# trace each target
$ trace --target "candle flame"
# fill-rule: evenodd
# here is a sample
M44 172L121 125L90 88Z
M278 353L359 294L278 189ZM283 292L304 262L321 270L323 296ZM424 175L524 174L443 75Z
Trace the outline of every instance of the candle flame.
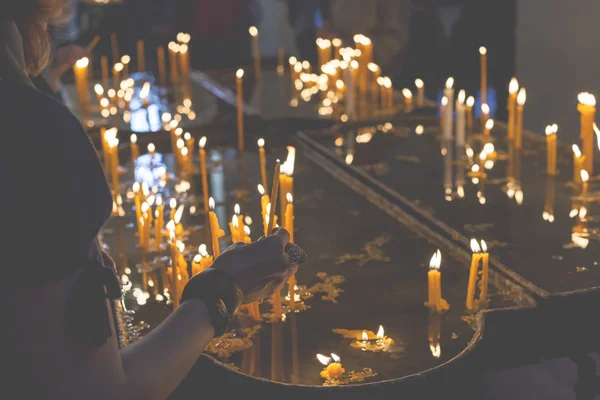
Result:
M237 79L241 79L242 78L244 74L244 70L242 69L238 69L236 73L236 77Z
M175 133L176 136L181 136L183 133L183 129L181 127L177 127L179 128L176 128L174 133ZM179 114L178 114L175 117L176 119Z
M293 176L294 171L295 159L295 155L296 151L295 147L291 146L287 146L287 148L288 152L286 160L282 165L280 171L286 175L289 176Z
M545 128L545 132L547 136L548 135L556 134L558 130L558 125L556 124L551 124L553 125L549 125Z
M153 194L149 196L148 195L147 202L150 205L148 206L153 206L155 201L155 197Z
M417 125L417 128L416 126L415 131L416 135L422 135L424 133L424 129L423 125Z
M488 119L486 122L485 127L488 131L492 129L494 126L494 120L492 119Z
M518 205L522 205L524 197L524 195L522 189L519 188L519 189L515 191L515 199Z
M481 249L483 253L487 253L488 251L487 245L485 241L483 240L481 240Z
M327 366L331 361L331 358L328 357L321 354L317 354L316 356L319 362L323 363L322 364Z
M587 248L587 247L589 243L589 239L585 237L583 237L580 233L574 232L576 233L572 233L572 242L576 245L584 249Z
M265 190L263 186L261 185L263 184L258 184L257 187L260 195L263 196L264 196L265 192Z
M354 155L350 153L346 155L345 159L345 163L348 165L352 164L352 163L354 159Z
M172 117L170 113L166 112L167 113L163 113L161 117L162 122L167 123L171 121Z
M122 63L119 62L114 65L114 70L117 72L121 72L123 70L124 66Z
M445 85L446 89L451 89L453 87L454 83L454 79L453 77L449 77L447 80Z
M384 329L382 325L380 325L376 336L378 340L379 339L383 339L384 337Z
M576 209L572 209L569 214L569 217L572 218L573 218L577 216L579 211Z
M258 147L263 148L265 144L265 140L263 138L259 138L257 142Z
M583 92L578 94L578 99L581 104L593 107L595 107L596 103L596 101L595 96L587 92Z
M526 101L526 90L525 88L521 88L518 93L517 100L517 104L520 106L524 106L524 105Z
M486 143L486 146L485 144L483 150L486 154L490 154L494 152L495 150L495 148L493 144L491 143Z
M415 81L415 85L418 89L422 89L424 87L424 83L422 79L417 78Z
M172 221L169 221L166 225L166 229L170 231L174 231L175 229L175 225L174 221L170 220Z
M89 63L89 59L86 57L84 57L76 61L76 67L79 68L79 69L88 67Z
M341 359L339 356L333 353L331 353L331 356L334 362L336 363L340 363Z
M205 244L201 244L198 249L199 252L202 257L208 257L209 255L207 251L207 246Z
M171 243L174 243L176 240L175 230L173 226L172 225L172 229L169 229L169 236Z
M466 101L466 105L470 108L472 108L474 106L475 100L473 96L469 96Z
M439 270L441 265L441 253L438 249L434 254L430 260L429 267L430 270Z
M182 241L178 240L176 242L177 250L178 248L179 252L183 252L185 249L185 245Z
M587 215L588 211L587 207L583 206L582 206L579 211L578 215L580 219L584 219Z
M600 130L595 122L594 121L593 127L596 135L598 148L600 149Z
M96 84L94 87L95 92L98 96L102 96L104 94L104 90L102 86L100 84Z
M173 219L176 224L179 224L181 220L182 216L185 206L184 204L180 204L180 205L174 215L174 219Z
M368 337L368 335L365 330L364 332L363 330L362 334L362 338L363 342L367 342L369 340Z
M156 199L156 205L158 206L162 206L162 198L161 196L157 196Z
M149 190L148 186L146 182L143 182L141 186L142 193L143 193L146 198L149 194Z
M516 78L514 77L513 77L510 82L509 85L509 93L514 95L515 94L517 93L519 88L519 84Z
M150 84L149 82L145 82L140 92L139 96L141 99L145 99L149 96L150 88Z
M430 349L433 357L436 358L440 358L441 354L441 347L439 343L436 344L430 343Z
M487 54L487 50L486 47L482 46L479 49L479 51L480 55L484 55Z
M249 28L249 32L252 37L256 37L258 34L258 29L254 26L252 26Z
M184 141L182 141L184 140L180 138L178 139L177 139L176 143L176 147L181 150L185 145Z
M412 99L413 96L411 91L407 88L403 88L402 91L403 96L407 99Z
M291 65L295 65L297 61L297 58L293 56L291 56L288 61L289 61L290 66Z
M150 153L154 153L156 149L154 144L153 143L149 143L147 147L148 152Z
M288 203L293 204L293 197L291 193L287 193L286 195L286 199Z
M202 137L199 141L199 146L201 149L205 149L204 148L206 144L207 140L206 136Z
M187 147L183 147L181 150L181 154L183 157L187 157L188 153L188 149Z
M239 226L238 219L236 215L233 215L232 218L232 226L236 229L238 229Z
M392 87L392 82L390 78L389 77L385 77L384 80L384 86L389 89ZM358 66L358 63L357 64Z
M336 47L340 47L342 43L342 40L339 38L333 38L332 41L333 46Z
M270 202L266 204L265 209L267 215L269 215L270 214L271 204Z
M140 189L140 183L138 182L134 182L133 186L132 184L132 189L134 193L138 193Z
M580 173L581 178L584 183L588 182L589 178L589 173L584 169L582 169Z
M199 264L202 258L202 255L198 254L196 255L195 255L192 261L194 262L192 263Z
M148 210L150 206L149 205L147 202L143 202L145 203L142 203L141 208L141 212L146 213Z
M372 62L369 62L368 64L368 68L370 71L375 73L376 72L379 70L379 66L376 64Z
M470 242L470 246L473 253L480 253L481 251L480 245L479 244L476 239L472 238Z
M132 58L128 55L123 55L121 58L121 63L125 64L125 65L129 64L129 63L131 59Z
M240 207L239 204L235 204L234 209L234 211L235 215L239 215L241 210L240 211Z
M448 105L448 98L445 96L443 96L441 101L441 105L444 107Z
M209 208L210 210L214 210L215 208L215 201L213 197L210 197L209 200Z
M572 147L573 152L576 157L579 158L583 155L582 154L578 146L579 145L573 144Z
M187 131L184 135L184 140L189 141L191 138L191 134L188 132Z
M175 209L177 206L177 202L175 198L171 198L169 202L169 205L171 209Z
M488 104L484 103L481 106L481 110L483 114L488 115L490 113L490 109Z
M466 92L464 90L460 90L458 96L457 100L460 104L464 104L466 96Z
M130 142L133 144L136 144L137 142L137 135L135 134L131 134L130 138Z
M249 227L250 226L245 225L244 227L244 231L247 236L250 236L251 231Z

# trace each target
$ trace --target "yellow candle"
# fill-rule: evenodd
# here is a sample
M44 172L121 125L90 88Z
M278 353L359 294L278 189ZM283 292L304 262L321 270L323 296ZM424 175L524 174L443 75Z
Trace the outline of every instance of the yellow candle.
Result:
M110 151L108 145L108 138L106 134L107 130L105 127L101 127L100 130L101 143L103 162L105 172L108 178L110 174L111 163L110 160Z
M385 77L384 85L386 90L386 98L387 102L386 107L389 109L393 108L393 91L392 82L390 78L389 77Z
M249 27L249 32L252 38L252 46L254 62L255 76L258 83L261 79L261 61L259 43L259 34L258 29L254 26Z
M579 148L576 144L572 144L573 154L573 179L575 183L581 183L581 171L584 166L584 161L585 157L582 154Z
M154 144L153 143L149 143L147 147L148 152L150 155L152 160L154 158L156 149Z
M182 83L183 89L184 99L191 99L189 79L190 71L190 65L188 48L188 44L181 44L179 48L179 55L181 70Z
M177 54L179 48L178 44L174 42L170 42L168 46L169 54L169 61L170 77L172 87L176 86L178 79Z
M380 77L376 79L376 82L379 88L380 107L383 109L385 108L387 103L386 96L386 91L384 81L385 83L384 77Z
M142 40L138 40L137 43L137 60L138 72L143 73L141 72L145 72L145 48L144 41Z
M166 70L165 55L165 51L164 46L159 46L157 49L157 57L159 73L159 83L160 87L166 87Z
M317 38L316 42L318 49L319 69L317 70L321 71L322 66L329 62L331 58L331 41L327 39Z
M242 241L239 236L239 221L236 215L232 215L232 220L229 224L231 235L231 237L232 243L237 243Z
M153 204L154 200L154 196L153 195L149 197L148 202L148 209L146 213L144 213L145 223L145 237L146 251L149 251L150 245L150 239L152 227L153 217L151 207Z
M177 201L175 198L171 198L169 202L170 212L170 221L173 221L175 217L176 209L177 205Z
M554 197L555 189L555 176L548 176L546 183L546 191L544 209L542 215L543 220L553 224L554 220L554 206L555 200L554 202L555 195Z
M342 40L338 38L333 38L331 41L334 51L334 55L333 53L334 58L339 60L341 59L340 50L342 44Z
M472 256L469 279L466 302L466 308L470 311L474 309L474 302L476 285L479 265L479 260L481 260L481 254L480 256L481 249L478 242L474 239L471 239L471 248L473 252Z
M287 193L293 193L293 176L295 161L295 148L292 146L287 146L288 154L285 162L281 166L280 173L281 171L279 182L280 211L281 213L285 212L287 204L287 199L286 197ZM285 217L284 220L284 228L288 228L285 225Z
M263 223L264 231L264 236L268 236L268 218L269 212L267 209L267 205L270 204L270 200L269 195L265 194L265 190L263 186L264 185L259 184L258 186L258 190L261 196L261 211Z
M285 229L289 232L290 238L290 243L294 243L294 213L293 198L292 194L288 192L286 195L287 203L285 214Z
M409 89L405 88L402 91L404 98L405 111L407 112L411 112L413 108L413 98L412 93Z
M105 134L105 138L107 135L107 145L109 150L110 156L110 162L111 180L113 192L115 195L119 193L119 184L118 167L119 163L118 152L118 147L119 141L116 136L117 132L117 128L112 128L107 130Z
M273 184L270 198L272 206L269 211L269 216L267 233L270 235L273 229L275 222L275 211L278 192L280 169L281 165L279 160L277 160L274 172Z
M290 57L288 61L289 63L290 74L291 86L291 92L294 93L296 92L295 85L295 81L297 78L295 69L294 69L296 64L298 61L296 57L292 56L293 57Z
M219 224L218 219L214 211L215 205L214 199L211 196L209 199L209 217L211 233L213 251L213 255L216 259L220 254L219 238L225 235L224 231L220 228Z
M133 133L130 137L130 141L131 155L132 164L134 165L137 159L139 158L140 154L139 147L137 143L137 135Z
M479 48L480 57L481 79L481 103L487 103L487 49L483 46Z
M243 81L244 69L238 69L236 73L237 102L237 117L238 139L238 148L240 152L244 151L244 133L243 106Z
M595 117L596 105L595 96L586 92L578 94L579 105L578 103L578 110L580 113L580 124L581 122L580 134L582 142L583 155L585 156L584 169L591 175L593 175L594 154L595 146L594 133L593 126Z
M164 206L162 202L162 197L158 197L156 201L155 220L154 244L155 250L159 252L162 242L162 232L164 224Z
M515 133L515 148L519 151L522 147L522 138L523 116L523 111L524 105L526 101L526 91L523 87L519 91L517 98L517 109Z
M432 257L430 261L430 269L428 273L428 280L429 294L428 301L424 304L434 312L442 312L449 309L449 304L442 298L441 289L441 274L440 270L441 262L441 252L438 250Z
M381 68L376 64L372 62L368 64L368 70L371 72L372 78L371 77L372 82L370 85L371 97L374 105L378 103L378 86L377 82L379 78L381 75Z
M556 160L557 138L557 133L558 127L555 123L554 125L548 125L545 130L546 135L547 149L547 174L551 176L556 175Z
M584 169L582 169L580 173L581 177L582 185L581 194L583 195L587 194L588 190L589 173Z
M261 175L261 182L264 189L268 188L267 187L267 180L266 163L265 148L264 150L265 141L263 138L259 138L257 142L259 150L260 171Z
M111 46L112 54L112 60L114 64L119 58L119 48L116 33L112 32L113 33L110 33Z
M122 80L125 80L129 78L129 74L128 65L131 60L130 56L128 55L123 55L121 58L121 62L123 65L123 75Z
M285 52L283 48L278 48L278 61L277 72L278 76L283 76L285 73Z
M103 88L108 88L109 86L109 75L108 64L108 60L107 56L103 55L102 57L101 55L101 66L102 84Z
M493 130L494 124L494 120L492 119L488 119L485 124L484 127L484 136L488 137L489 138L492 128Z
M513 141L515 134L515 118L516 106L517 94L519 89L519 85L517 79L513 77L510 82L509 87L508 106L507 104L508 116L508 129L507 127L508 135L508 139Z
M87 76L88 72L89 63L89 59L85 57L78 60L77 61L74 66L74 70L76 87L78 95L78 100L80 115L82 120L87 120L90 100L89 96Z
M148 215L150 207L146 201L141 204L141 218L140 225L141 229L139 233L138 231L140 246L142 251L145 252L148 250L147 233L149 229L148 224Z
M486 124L489 119L489 115L490 111L489 105L485 103L484 102L481 106L481 112L480 121L482 129L483 130Z
M179 306L179 294L178 285L179 281L178 276L178 248L177 250L175 231L170 229L169 233L170 237L170 255L172 268L171 269L171 294L174 310Z
M141 232L140 222L141 214L141 199L140 186L139 182L134 182L132 189L134 193L134 201L136 216L136 221L138 228L138 236Z
M473 108L475 101L474 97L470 95L467 99L466 103L467 119L467 127L469 132L471 133L473 129Z
M444 117L446 110L447 105L448 107L448 97L444 96L443 96L441 100L440 111L440 133L444 131Z
M481 286L480 301L480 305L486 305L488 300L487 292L488 294L489 276L489 255L488 251L487 246L484 240L481 241L482 259L482 277Z
M419 79L415 79L415 87L416 85L418 91L417 102L417 107L422 108L424 105L424 84L423 80Z
M113 86L114 90L118 91L120 87L120 74L124 67L122 63L119 62L114 65L113 70Z
M199 142L200 164L202 183L204 206L205 213L208 213L209 210L208 205L209 202L208 197L208 184L206 164L206 156L205 147L207 139L206 137L202 137Z

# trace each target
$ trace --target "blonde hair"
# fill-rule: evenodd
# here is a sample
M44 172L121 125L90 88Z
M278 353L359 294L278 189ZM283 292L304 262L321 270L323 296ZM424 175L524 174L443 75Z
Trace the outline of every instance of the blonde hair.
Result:
M23 39L23 46L26 71L31 75L38 75L46 66L50 60L51 50L51 44L49 35L47 29L48 24L58 24L66 22L70 17L69 13L70 7L67 7L68 0L20 0L11 2L11 9L12 13L8 15L8 19L12 19L21 27Z

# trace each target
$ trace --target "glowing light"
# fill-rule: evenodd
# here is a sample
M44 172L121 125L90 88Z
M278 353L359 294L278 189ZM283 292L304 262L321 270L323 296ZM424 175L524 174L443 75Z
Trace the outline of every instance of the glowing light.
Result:
M415 129L416 136L417 135L422 135L424 133L424 129L423 125L418 125Z
M526 101L526 90L525 88L521 88L518 93L517 100L517 104L520 106L524 106L524 105Z
M293 204L293 197L291 193L287 193L286 195L286 199L288 203Z
M265 191L264 187L260 184L258 184L257 187L259 192L261 196L264 196L265 192Z
M403 95L406 99L412 99L413 96L411 91L409 89L405 88L401 90Z
M581 104L593 107L595 107L596 103L596 101L595 96L587 92L583 92L578 94L578 100Z
M458 96L457 100L460 104L464 104L466 96L466 92L464 90L460 90Z
M483 55L487 54L487 50L486 47L481 46L479 49L480 56L481 55Z
M580 174L582 181L582 182L587 183L589 179L589 173L585 170L581 170Z
M86 57L84 57L76 61L76 67L79 68L79 69L88 67L89 63L89 59Z
M148 152L152 154L153 153L154 153L156 149L154 144L153 143L149 143L147 147Z
M319 362L326 366L331 362L331 358L325 356L321 354L317 354L316 356Z
M470 108L472 108L474 106L475 100L473 96L469 96L466 101L466 105Z
M441 100L441 105L442 107L446 107L448 104L448 98L445 96L443 96Z
M207 140L207 139L205 136L203 137L199 140L199 147L203 149L205 147Z
M102 86L100 84L96 84L94 87L95 92L98 96L102 96L104 94L104 90Z
M479 244L476 239L472 238L470 241L470 246L473 253L479 253L481 252L481 248Z
M451 89L453 87L454 83L454 79L453 77L449 77L447 80L445 85L446 89Z
M424 86L424 81L418 78L415 81L415 85L418 89L422 89Z
M441 253L439 249L434 253L434 254L430 260L429 267L430 270L439 270L441 265Z
M119 62L114 65L114 70L117 72L121 72L123 70L124 66L122 63Z
M488 119L485 124L485 129L490 130L494 127L494 120L492 119Z
M242 69L238 69L236 73L236 77L237 79L241 79L242 78L244 74L244 70Z
M209 208L210 210L214 210L215 208L215 201L213 197L210 197L209 200Z
M352 164L352 163L354 159L354 155L352 154L347 154L345 158L345 163L348 165Z
M378 340L380 340L384 338L384 329L382 325L380 325L376 336Z
M488 115L490 113L490 109L488 104L484 103L481 106L481 110L483 114Z
M576 157L579 158L583 155L582 154L578 146L579 145L573 144L572 147L573 152Z
M514 95L515 94L517 93L519 88L519 84L516 78L514 77L513 77L510 82L509 85L509 93Z

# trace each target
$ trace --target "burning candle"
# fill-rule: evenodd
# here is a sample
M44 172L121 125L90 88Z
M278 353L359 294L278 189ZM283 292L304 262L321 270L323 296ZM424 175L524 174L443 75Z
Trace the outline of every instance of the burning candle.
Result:
M104 93L104 90L101 84L95 84L94 87L94 91L95 91L98 103L102 106L102 101Z
M188 44L184 43L179 46L179 58L182 81L184 99L191 99L190 88L190 84L189 82L190 70L189 49Z
M160 87L166 87L166 71L165 54L165 50L164 46L159 46L157 49L157 60L159 72L159 83Z
M292 194L288 192L286 195L287 204L285 214L285 229L289 232L290 236L290 243L294 243L294 215L293 198Z
M177 54L179 50L179 45L173 41L168 44L169 56L169 63L171 86L175 87L177 83L179 74L177 64Z
M340 58L341 60L340 49L342 44L342 40L339 38L333 38L331 41L334 51L334 57L339 60Z
M555 180L554 176L548 176L546 183L546 191L544 209L542 215L543 220L553 224L554 220L554 204Z
M445 86L444 95L447 99L447 104L444 109L443 122L443 131L442 136L444 140L452 140L452 125L454 110L453 112L454 100L454 78L451 77L447 79Z
M237 102L237 116L238 138L238 148L240 152L244 152L244 140L243 101L243 81L244 69L238 69L236 73Z
M478 242L474 239L471 239L470 245L473 253L471 263L469 278L468 288L466 302L466 308L470 311L474 309L474 301L477 278L479 265L479 262L482 258L481 254L481 249Z
M115 90L119 90L120 74L124 68L124 66L121 62L117 62L113 67L113 87Z
M170 245L171 271L171 294L173 302L173 306L175 310L179 306L178 273L178 267L177 263L179 258L177 245L176 242L176 238L174 229L169 229Z
M358 337L355 342L351 343L351 347L361 349L362 351L379 352L387 352L391 350L394 340L385 336L384 326L380 325L377 333L375 336L370 330L368 334L365 330L362 333L360 339Z
M153 159L155 155L155 151L156 149L154 144L153 143L149 143L147 147L147 150L151 157L151 159Z
M317 38L316 42L318 49L319 70L321 70L322 66L329 62L331 57L331 41L327 39Z
M109 79L108 60L107 56L103 55L102 57L101 55L101 67L102 85L105 89L109 87Z
M136 160L139 158L140 154L139 147L137 143L137 135L135 134L131 134L130 139L131 158L133 163L135 164Z
M171 198L169 202L170 214L170 221L172 221L174 220L177 206L177 201L175 198Z
M579 103L577 108L580 113L580 122L581 126L580 131L581 141L582 139L583 154L585 157L584 168L588 173L593 175L594 153L594 134L593 125L595 117L596 105L596 101L595 96L586 92L578 94Z
M456 147L464 147L465 145L466 130L465 129L465 113L466 115L465 100L466 94L464 90L460 90L457 98L456 105Z
M482 276L480 298L480 305L484 305L487 304L488 299L487 297L489 281L489 255L486 243L484 240L481 240L481 248L482 254L481 252L482 266Z
M574 171L573 179L575 183L581 183L581 170L583 170L585 157L582 154L579 148L576 144L572 144L573 156L573 173Z
M271 204L270 203L270 200L269 195L265 194L265 190L263 185L259 184L258 186L258 190L261 196L261 210L264 229L264 235L268 237L268 227L269 223L268 222L269 214L270 210L267 210L267 205Z
M389 110L393 108L393 88L391 79L388 77L384 77L384 86L386 90L386 98L387 102L386 106Z
M107 148L110 154L109 158L110 162L110 173L113 193L115 195L119 193L119 186L118 167L119 163L118 152L118 147L119 141L117 137L117 128L111 128L105 132L105 138L107 142Z
M415 85L418 91L417 100L417 107L421 108L424 104L424 84L423 80L419 78L415 80Z
M139 182L134 182L133 187L132 185L132 190L134 193L134 203L136 214L136 222L138 226L138 235L141 231L139 224L140 219L141 215L141 199L140 186Z
M162 242L162 232L164 224L164 206L162 201L162 197L157 197L156 203L155 218L154 246L156 251L160 250Z
M526 92L525 88L521 88L518 93L517 100L517 112L515 124L516 124L515 129L515 148L519 151L522 147L522 138L523 116L523 111L524 105L526 101Z
M376 64L372 62L368 64L368 69L372 74L372 84L370 85L371 95L374 104L377 104L378 96L378 86L377 82L381 75L381 68Z
M267 234L271 233L273 229L275 221L275 206L277 198L278 188L279 184L280 168L280 162L281 161L277 160L274 172L274 175L271 195L270 198L272 206L269 211L268 218L269 216Z
M445 96L443 96L440 103L440 133L444 133L444 123L446 111L445 111L448 104L448 98Z
M487 49L482 46L479 48L480 58L481 80L481 103L487 103Z
M260 171L261 175L261 181L263 188L267 188L267 178L266 163L265 148L264 150L265 141L263 138L259 138L257 142L257 143L259 150Z
M128 55L123 55L121 58L121 62L123 65L123 75L122 80L125 80L129 78L129 74L128 65L131 60L131 57Z
M467 127L469 131L469 133L472 133L473 127L473 112L472 112L475 101L474 97L473 96L469 96L466 101L467 119Z
M490 133L494 126L494 120L492 119L488 119L485 124L484 127L484 136L489 140Z
M77 60L73 68L75 77L76 88L78 96L78 100L80 115L82 120L87 120L88 116L89 106L90 98L89 100L88 81L88 74L89 60L86 56L78 60Z
M405 110L407 113L412 111L413 107L413 98L412 93L409 89L405 88L401 90L403 91L402 92L404 99Z
M232 243L242 242L239 236L239 224L237 215L233 215L232 218L231 222L229 224L231 235L231 237Z
M200 254L202 258L200 262L200 265L201 271L210 268L213 262L213 257L209 255L207 251L207 247L204 243L199 246L199 254Z
M204 206L205 213L208 213L209 209L208 204L209 204L208 195L208 184L206 164L206 156L205 147L207 139L204 135L199 141L200 166L202 183Z
M441 274L440 270L441 262L441 254L440 250L437 250L432 257L430 261L428 276L429 297L428 302L424 304L430 308L432 312L441 312L446 311L450 308L448 302L442 298L441 289Z
M509 92L507 110L508 108L508 139L513 140L515 136L515 117L517 96L519 88L519 85L517 79L513 77L509 84Z
M254 62L255 76L257 81L261 81L261 59L259 45L259 34L258 29L254 26L249 27L249 32L252 38L252 46Z
M320 376L328 382L333 382L339 379L344 374L345 370L342 366L340 357L332 353L331 358L324 356L320 354L317 354L317 360L327 367L320 372Z
M545 130L546 135L547 151L547 174L551 176L556 175L556 160L557 138L557 134L558 126L555 124L551 125L548 125Z
M212 244L213 250L213 254L216 259L220 254L219 238L224 236L224 231L220 228L219 224L218 219L214 211L215 207L215 201L211 196L209 199L209 217L211 232Z
M488 104L484 103L481 106L481 127L484 128L489 118L490 109Z
M584 169L582 169L580 173L582 185L581 191L581 195L583 195L587 194L588 190L589 173Z
M145 72L145 51L144 41L142 40L138 40L137 43L137 58L138 72L143 73L141 72Z
M295 147L291 146L287 146L288 154L285 162L281 165L279 183L280 211L283 217L286 209L287 203L287 199L286 197L287 193L293 193L293 176L295 160ZM287 230L286 221L284 217L283 226Z
M150 207L146 201L141 204L141 212L140 225L141 229L138 233L140 247L143 252L146 252L148 248L147 235L146 233L148 229L148 214Z

